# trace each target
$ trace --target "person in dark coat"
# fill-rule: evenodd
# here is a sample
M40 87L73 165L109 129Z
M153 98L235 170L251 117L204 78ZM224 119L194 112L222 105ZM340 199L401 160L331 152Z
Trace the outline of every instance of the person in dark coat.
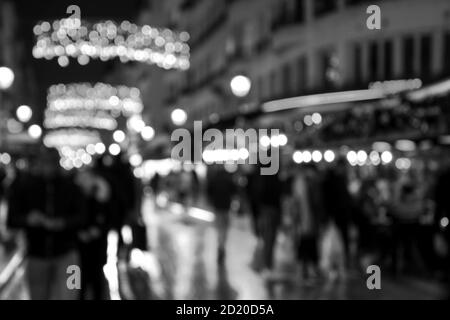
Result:
M46 150L41 154L40 175L29 175L22 177L13 184L9 196L8 226L12 228L23 229L26 235L27 253L28 259L26 275L32 299L45 300L53 299L70 300L78 298L78 291L67 287L68 268L79 267L79 254L77 248L77 234L80 228L86 223L86 213L83 198L80 190L75 184L71 177L63 174L58 164L59 156L56 150Z
M226 243L230 220L230 210L233 197L236 193L236 185L233 180L233 176L225 170L223 166L219 165L211 166L208 173L207 186L207 194L209 202L213 208L216 215L216 224L218 236L218 254L217 258L219 264L223 264L225 259L225 249Z

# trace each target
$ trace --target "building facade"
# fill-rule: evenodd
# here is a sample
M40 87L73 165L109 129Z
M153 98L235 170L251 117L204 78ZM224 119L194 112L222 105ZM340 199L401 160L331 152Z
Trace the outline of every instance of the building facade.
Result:
M246 101L259 102L314 93L365 88L373 81L420 78L424 83L450 76L450 2L445 0L389 0L377 2L381 10L381 30L369 30L366 24L369 15L366 11L368 6L375 3L361 0L185 0L173 0L170 5L153 9L166 21L160 21L174 28L188 31L191 36L191 68L188 72L169 71L160 76L165 89L163 103L165 109L185 108L191 121L208 118L212 115L223 116L234 112L243 102L232 95L229 84L232 77L238 74L244 74L252 80L252 89Z

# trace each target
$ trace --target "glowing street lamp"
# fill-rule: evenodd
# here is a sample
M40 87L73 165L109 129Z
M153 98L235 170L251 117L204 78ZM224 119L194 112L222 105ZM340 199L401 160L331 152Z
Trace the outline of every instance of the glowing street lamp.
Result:
M230 85L232 92L235 96L241 98L246 97L249 93L251 89L251 81L248 77L241 75L237 75L239 76L236 76L231 80Z
M181 126L185 124L187 120L188 117L186 112L184 110L180 109L175 109L171 114L171 118L173 123L177 126Z
M32 139L36 139L35 140L40 138L42 134L42 129L39 125L33 124L35 125L30 126L28 130L28 133Z
M30 121L32 117L32 110L29 106L23 105L21 106L19 106L16 112L17 117L19 121L23 122L21 123L26 123Z
M15 76L14 75L13 71L10 68L6 67L0 67L0 90L5 90L9 88L10 88L14 81Z
M141 135L144 141L151 141L155 136L155 131L152 127L148 126L147 126L141 131Z

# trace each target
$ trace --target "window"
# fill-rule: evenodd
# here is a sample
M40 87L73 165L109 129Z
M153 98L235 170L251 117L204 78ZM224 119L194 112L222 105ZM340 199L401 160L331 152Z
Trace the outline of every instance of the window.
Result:
M448 32L445 34L444 43L443 59L444 65L444 75L450 75L450 32Z
M291 95L292 93L292 74L290 65L287 63L286 63L283 68L282 75L283 73L283 79L282 84L283 82L283 87L282 89L284 94L287 95Z
M303 22L304 22L305 18L304 1L305 0L296 0L295 5L295 21L300 23Z
M361 45L357 44L356 44L354 48L354 80L357 85L361 84L363 80L362 69L362 50Z
M339 61L336 54L333 50L325 50L320 54L321 60L321 68L322 66L321 75L321 81L324 85L324 89L328 90L336 88L340 82L340 78Z
M431 76L431 72L432 50L432 39L430 35L426 35L422 36L420 44L421 48L420 59L420 63L421 77L426 80L429 80Z
M270 85L268 94L273 98L277 96L278 92L277 87L277 78L276 71L273 71L270 75Z
M379 60L378 50L378 46L376 42L372 42L369 46L369 69L370 81L374 81L378 80Z
M393 45L391 40L386 40L384 44L384 76L385 80L389 80L393 78Z
M313 1L314 7L314 13L316 17L329 13L337 9L337 5L336 0L315 0Z
M410 36L403 39L403 64L404 62L403 70L405 77L410 77L411 79L414 75L414 62L415 58L414 43L414 38Z
M297 70L298 74L298 87L299 93L303 93L306 91L307 85L307 61L305 56L303 56L298 59L297 65L298 64Z

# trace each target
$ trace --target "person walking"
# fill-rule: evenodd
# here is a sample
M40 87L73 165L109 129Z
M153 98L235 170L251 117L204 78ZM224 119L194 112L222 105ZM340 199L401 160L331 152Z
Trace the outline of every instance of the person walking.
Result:
M225 261L226 251L226 244L229 226L230 224L230 209L233 198L236 193L236 186L233 180L233 176L225 170L222 165L216 165L210 168L210 172L208 173L207 184L207 195L209 203L213 208L216 215L216 224L218 239L218 247L217 260L220 265L223 265Z
M23 229L26 235L27 252L28 260L26 271L26 276L32 300L74 300L78 298L78 287L71 288L67 285L68 271L75 267L79 267L80 262L77 247L77 232L85 223L86 213L80 190L69 176L63 174L58 163L59 156L55 149L43 151L41 157L40 166L41 174L28 176L13 186L9 196L8 227Z

